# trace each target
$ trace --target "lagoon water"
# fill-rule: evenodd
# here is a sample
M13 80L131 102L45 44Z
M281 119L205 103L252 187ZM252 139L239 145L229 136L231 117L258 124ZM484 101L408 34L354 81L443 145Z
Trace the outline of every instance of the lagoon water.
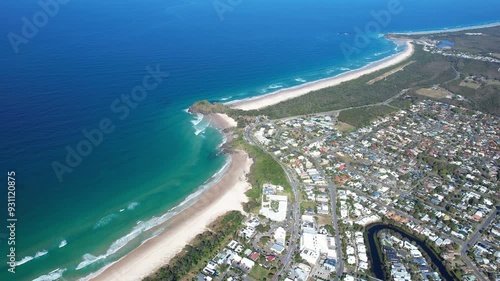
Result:
M58 278L73 280L87 276L119 258L162 230L154 227L176 212L168 212L197 190L209 187L211 178L224 166L226 158L217 154L222 137L199 116L188 115L184 110L196 100L227 101L259 95L333 75L362 66L397 52L396 46L382 37L380 33L442 29L500 21L500 4L497 0L469 1L446 0L438 1L400 1L401 12L393 15L380 32L370 34L368 42L347 58L340 46L355 45L356 27L363 30L373 19L371 12L386 9L389 1L274 0L231 1L239 4L223 12L223 21L213 5L232 2L191 0L68 1L49 17L47 23L18 45L17 54L8 38L10 31L22 37L23 17L31 21L36 13L42 10L35 0L0 1L1 18L0 33L4 35L0 45L0 114L2 129L0 136L0 172L16 171L16 274L9 273L6 261L7 250L5 236L0 236L1 246L0 280L54 280ZM170 74L138 101L129 103L122 98L142 83L148 66ZM87 138L82 132L98 129L103 119L113 130L89 148L77 145ZM1 192L2 222L6 221L6 175ZM67 166L59 180L52 166L54 161ZM88 154L79 160L67 153L78 148Z

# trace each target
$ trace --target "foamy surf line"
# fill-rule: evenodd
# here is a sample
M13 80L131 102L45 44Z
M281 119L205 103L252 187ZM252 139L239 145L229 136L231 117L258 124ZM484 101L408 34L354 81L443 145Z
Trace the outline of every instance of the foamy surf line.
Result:
M230 211L243 211L243 203L249 201L245 193L250 187L245 175L247 175L253 162L245 152L236 150L231 153L231 163L223 177L215 186L211 188L191 207L173 218L164 232L157 237L137 248L132 252L115 263L92 280L99 281L115 280L130 281L141 280L152 274L161 267L165 265L200 233L205 232L212 221Z
M58 247L58 248L62 248L67 245L67 239L66 241L65 239L61 241Z
M66 270L65 268L63 269L59 269L59 268L52 271L45 275L40 276L32 280L33 281L52 281L57 280L61 278L63 274Z
M33 256L27 256L18 261L16 261L16 267L24 264L38 258L43 256L47 254L49 252L46 250L41 250L43 251L39 251Z
M232 162L232 157L228 156L223 166L209 179L194 192L188 196L179 204L171 209L166 213L159 217L154 217L147 221L138 223L128 234L116 240L108 249L106 253L98 256L93 255L88 253L83 256L83 260L77 265L76 270L82 269L90 265L100 261L102 262L112 255L116 253L141 234L166 223L176 215L187 209L197 202L200 197L213 186L220 182ZM106 264L98 270L78 280L82 281L90 280L98 276L113 264L121 260L134 251L131 251L117 260ZM153 232L151 236L142 241L141 245L161 234L166 228L164 227Z
M359 68L355 69L334 76L313 81L296 86L280 90L263 95L240 100L231 101L225 104L233 107L234 108L245 110L256 110L285 101L289 99L298 97L306 94L312 91L316 91L325 88L335 86L341 83L353 80L360 77L397 64L411 57L414 51L414 46L410 43L411 40L398 39L390 40L399 46L405 45L405 47L402 51L376 61L371 62Z
M197 136L205 132L209 125L209 122L206 120L204 115L200 113L197 113L193 116L195 116L195 120L191 120L191 122L193 125L193 129L195 130L194 134ZM192 115L194 114L192 114L187 111L187 113Z
M403 35L420 35L433 34L446 33L455 32L466 31L470 30L487 28L492 27L500 26L500 22L494 22L496 23L491 23L479 25L468 26L452 28L448 29L444 28L444 29L431 30L427 31L407 32L402 32L394 33L392 34Z

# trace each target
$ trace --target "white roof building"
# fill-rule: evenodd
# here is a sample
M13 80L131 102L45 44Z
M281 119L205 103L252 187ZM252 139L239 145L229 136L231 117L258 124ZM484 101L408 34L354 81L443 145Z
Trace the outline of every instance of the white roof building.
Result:
M309 249L303 249L300 253L301 258L305 260L310 264L312 265L316 264L316 263L319 258L319 253Z
M245 257L246 258L242 258L240 263L241 265L249 270L252 269L255 264L255 262Z
M262 207L259 213L264 216L274 221L284 221L286 218L287 207L287 203L288 197L279 195L265 195L266 200L262 199ZM272 204L273 201L278 203L277 208L273 208Z
M303 249L308 249L323 253L327 253L328 249L328 243L327 236L323 234L322 234L303 233L301 237L300 244L300 248Z
M277 244L281 244L283 247L286 243L286 230L282 227L278 227L275 232L274 235L274 239L275 239Z

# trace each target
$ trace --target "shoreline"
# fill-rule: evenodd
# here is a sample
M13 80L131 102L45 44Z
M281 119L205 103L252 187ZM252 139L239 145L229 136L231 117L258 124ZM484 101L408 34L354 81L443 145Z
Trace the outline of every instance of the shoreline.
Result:
M398 32L390 33L388 34L395 35L426 35L435 34L448 33L464 31L471 30L481 29L500 26L500 22L494 22L496 23L491 23L478 25L463 27L459 27L447 29L442 29L425 31L407 32Z
M95 272L89 280L140 280L157 271L160 267L164 266L199 234L206 230L208 225L219 217L230 211L235 210L243 212L242 204L248 201L245 192L250 188L245 175L249 173L252 161L246 152L239 150L228 152L230 162L229 167L219 181L196 198L196 202L166 222L167 228L163 233L146 241L127 255ZM399 45L406 45L403 51L377 61L372 62L360 68L348 71L332 77L325 78L258 96L240 100L236 100L224 103L231 107L244 110L260 109L272 105L321 89L338 85L398 64L406 60L412 56L415 50L415 46L412 39L392 38L390 40ZM231 141L232 137L226 129L236 126L236 122L225 114L213 113L204 116L210 119L210 124L219 129L225 138L221 146ZM442 30L400 33L391 33L387 35L406 35L435 34L464 31L499 26L500 23Z
M294 98L310 93L310 92L338 85L344 82L353 80L365 75L393 66L402 62L409 58L413 55L415 47L410 39L389 39L399 45L405 45L405 49L401 52L395 54L377 61L372 62L367 65L357 69L342 73L338 75L310 82L289 88L283 89L260 96L250 98L241 100L232 101L224 104L236 109L240 109L245 111L250 110L257 110Z
M243 204L249 200L245 193L251 187L245 177L250 171L250 167L253 162L246 152L239 150L229 152L230 161L229 166L219 181L202 193L192 205L174 216L164 224L166 230L159 235L147 241L117 261L88 276L89 280L140 280L152 274L165 265L199 234L207 230L208 225L221 216L230 211L234 210L243 212ZM211 114L207 115L212 125L220 130L227 138L231 138L227 130L237 124L233 119L224 114Z
M445 33L473 30L486 28L500 26L500 22L482 24L473 26L459 27L447 29L412 32L401 32L387 33L385 37L399 45L406 44L406 49L401 52L382 59L377 61L372 62L360 68L348 71L334 76L321 79L295 86L279 90L269 93L244 99L231 101L223 104L236 109L240 109L245 111L250 110L257 110L294 98L307 94L310 92L338 85L341 83L353 80L365 75L393 66L411 57L414 51L415 46L411 43L413 39L393 38L388 38L388 36L394 35L398 36L425 35Z

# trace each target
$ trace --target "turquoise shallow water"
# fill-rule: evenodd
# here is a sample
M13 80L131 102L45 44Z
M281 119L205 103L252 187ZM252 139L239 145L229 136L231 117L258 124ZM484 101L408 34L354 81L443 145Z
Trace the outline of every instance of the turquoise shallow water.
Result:
M6 35L0 45L0 83L2 131L0 135L0 173L16 170L16 215L16 259L19 265L15 274L8 273L5 261L0 264L0 280L54 279L61 276L69 281L85 276L116 260L159 231L153 226L167 218L162 216L207 182L224 165L226 158L217 155L217 147L222 141L220 134L197 117L183 112L195 100L229 101L262 94L341 73L395 53L397 47L381 37L379 33L393 31L415 31L487 23L499 20L499 2L491 0L472 3L468 1L401 1L403 12L392 16L390 22L377 33L369 35L369 43L347 59L340 47L342 43L355 44L356 26L362 29L374 19L370 12L386 9L389 1L335 1L263 0L243 1L224 14L224 21L220 20L212 1L153 0L149 1L74 1L59 6L59 11L26 43L21 43L16 54ZM60 183L51 165L54 161L65 163L67 145L74 150L85 137L81 130L93 131L106 117L115 128L71 171L64 174ZM22 34L23 17L30 19L42 8L33 0L1 1L1 34ZM157 66L169 75L141 101L121 120L122 112L112 106L117 98L123 107L122 95L129 95L148 73L146 66ZM6 241L0 236L2 257L7 257ZM6 188L1 188L0 195L6 199Z

